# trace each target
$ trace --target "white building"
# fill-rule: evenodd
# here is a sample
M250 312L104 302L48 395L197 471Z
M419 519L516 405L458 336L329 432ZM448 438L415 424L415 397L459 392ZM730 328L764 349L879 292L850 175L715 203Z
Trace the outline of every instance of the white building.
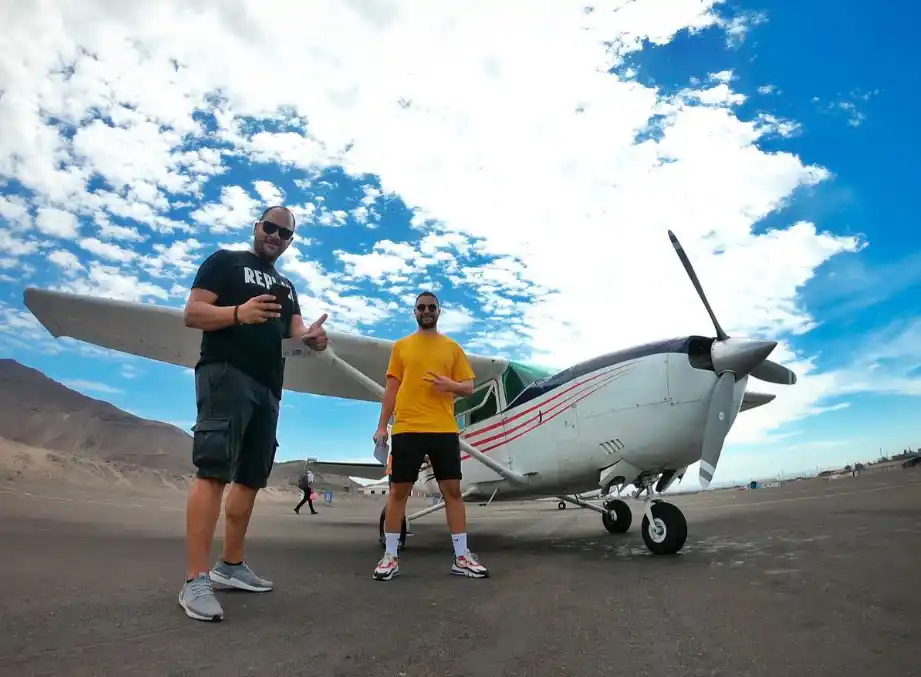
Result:
M386 496L389 491L389 483L386 479L379 482L361 487L358 491L361 495L380 496ZM411 491L410 496L423 498L427 496L426 493L414 487Z

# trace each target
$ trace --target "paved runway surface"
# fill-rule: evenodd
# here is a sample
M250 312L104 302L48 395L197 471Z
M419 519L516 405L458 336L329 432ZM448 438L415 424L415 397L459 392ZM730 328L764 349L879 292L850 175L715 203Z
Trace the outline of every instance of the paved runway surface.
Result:
M634 523L628 535L608 536L597 513L572 507L559 512L553 502L470 508L470 546L493 571L490 580L469 580L450 576L451 548L442 512L420 519L401 562L402 576L389 583L373 582L371 572L380 552L376 539L380 504L368 500L320 508L320 516L295 516L287 504L258 505L247 552L254 569L277 584L271 593L222 592L226 621L213 625L188 619L176 603L184 566L182 497L168 499L25 495L14 485L0 486L0 550L3 554L3 603L0 612L0 673L6 676L246 675L475 676L535 675L728 676L921 675L921 472L909 470L851 479L794 483L783 488L713 493L674 499L688 517L690 533L684 552L676 557L651 557L640 539L640 507L634 503Z

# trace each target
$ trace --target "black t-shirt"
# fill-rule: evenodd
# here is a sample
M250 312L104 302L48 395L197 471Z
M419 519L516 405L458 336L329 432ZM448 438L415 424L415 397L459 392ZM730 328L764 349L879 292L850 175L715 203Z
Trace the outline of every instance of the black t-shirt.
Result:
M281 357L281 340L289 338L292 315L301 313L294 284L278 273L274 266L250 251L238 251L221 249L211 255L203 262L191 286L217 293L216 306L240 306L252 298L267 293L273 284L280 283L289 288L289 301L282 306L281 317L267 320L262 324L238 325L218 330L203 332L198 366L208 363L225 361L269 387L280 398L282 392L285 360Z

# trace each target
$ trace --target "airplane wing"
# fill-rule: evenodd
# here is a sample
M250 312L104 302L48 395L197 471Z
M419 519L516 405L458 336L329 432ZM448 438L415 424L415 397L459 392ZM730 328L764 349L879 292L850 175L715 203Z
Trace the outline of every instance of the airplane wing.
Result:
M201 331L185 327L182 309L28 287L24 292L24 304L55 338L68 337L110 349L175 365L193 368L199 358ZM316 358L292 359L286 363L284 387L288 390L325 396L373 402L379 401L378 397L338 371L336 366ZM393 341L351 334L328 331L329 341L338 356L383 386ZM508 364L508 360L467 353L478 383L502 375Z
M386 466L375 463L360 463L338 462L311 461L307 463L307 467L314 471L351 477L358 477L363 479L380 480L386 477Z
M743 396L742 403L740 409L740 413L763 405L768 403L775 399L776 395L774 394L746 391Z

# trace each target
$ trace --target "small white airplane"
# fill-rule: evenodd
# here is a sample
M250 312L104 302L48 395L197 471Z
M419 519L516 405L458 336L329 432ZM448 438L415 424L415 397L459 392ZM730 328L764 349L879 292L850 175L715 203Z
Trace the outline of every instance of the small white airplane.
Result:
M745 391L749 376L778 384L795 384L795 373L767 358L776 345L776 341L729 337L718 323L687 256L671 230L669 236L714 325L716 337L688 336L656 341L601 355L556 372L505 359L472 354L468 357L477 376L475 393L454 402L461 433L464 501L484 504L550 498L599 512L605 529L614 534L626 533L632 522L632 511L620 494L632 484L635 500L645 493L641 536L649 550L657 554L677 553L687 540L687 522L678 507L655 496L682 478L690 465L700 460L700 484L706 489L714 475L725 438L738 413L771 402L775 395ZM184 326L183 310L31 288L24 291L24 304L54 337L66 336L103 347L172 364L193 367L199 358L200 332ZM378 401L383 393L392 341L329 331L329 347L318 354L297 341L286 341L285 390L365 401ZM384 463L315 462L317 470L377 480L386 476ZM445 507L442 501L405 518L399 545L404 546L408 522ZM432 473L423 467L417 485L427 493L439 492ZM601 492L602 505L590 503L581 496ZM384 511L378 524L383 538Z

